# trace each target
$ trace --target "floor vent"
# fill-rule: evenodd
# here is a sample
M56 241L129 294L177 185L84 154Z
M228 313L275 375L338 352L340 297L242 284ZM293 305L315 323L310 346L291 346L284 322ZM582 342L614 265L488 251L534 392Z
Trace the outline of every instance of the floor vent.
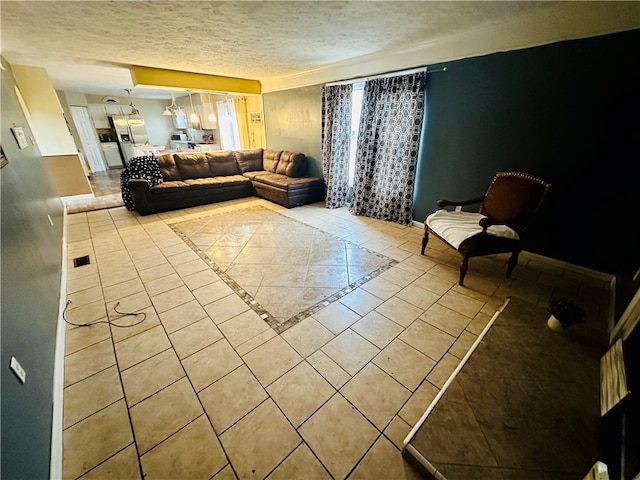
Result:
M80 257L78 257L73 259L74 268L90 264L90 260L88 255Z

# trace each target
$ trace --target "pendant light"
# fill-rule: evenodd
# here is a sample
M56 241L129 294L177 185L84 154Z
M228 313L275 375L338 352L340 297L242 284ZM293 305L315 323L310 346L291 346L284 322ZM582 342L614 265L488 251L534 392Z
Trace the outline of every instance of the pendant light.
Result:
M199 129L200 125L200 120L197 114L196 114L193 106L191 93L189 90L188 92L191 108L191 112L189 117L190 125L191 123L191 128L195 129Z
M137 115L140 113L139 111L133 103L132 99L131 98L131 93L130 95L131 90L129 89L125 89L125 90L128 94L129 97L131 110L130 115Z
M168 116L172 116L176 107L175 100L173 93L171 93L172 101L170 105L165 107L165 109L163 113L163 115Z
M184 115L184 110L175 103L175 98L173 92L171 94L172 100L171 104L168 106L166 106L163 115L168 116L174 116L172 115L180 116Z
M217 120L216 114L215 114L213 110L214 108L214 104L211 99L211 95L210 93L206 94L208 95L209 103L211 107L211 110L208 116L209 123L210 122L216 122Z

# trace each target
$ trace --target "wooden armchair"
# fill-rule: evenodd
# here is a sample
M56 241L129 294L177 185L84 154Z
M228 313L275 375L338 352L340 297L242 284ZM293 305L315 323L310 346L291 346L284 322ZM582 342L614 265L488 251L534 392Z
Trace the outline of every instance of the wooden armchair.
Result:
M425 231L420 254L424 255L429 233L434 235L463 255L460 270L459 285L463 285L464 278L468 269L469 258L507 252L511 252L506 275L509 278L518 260L528 225L544 199L551 185L550 183L526 173L514 172L497 172L484 196L458 202L441 199L437 203L439 210L428 216L424 223ZM463 211L462 207L480 203L479 213ZM446 207L455 207L455 211L447 210Z

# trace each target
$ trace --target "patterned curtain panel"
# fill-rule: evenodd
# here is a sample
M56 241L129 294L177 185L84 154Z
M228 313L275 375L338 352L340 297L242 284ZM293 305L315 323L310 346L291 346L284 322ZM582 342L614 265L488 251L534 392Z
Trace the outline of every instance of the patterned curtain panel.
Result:
M411 223L413 215L413 193L425 104L425 72L371 80L365 83L356 161L353 197L351 201L350 212L354 214L406 224Z
M325 202L327 208L336 208L344 206L347 200L348 188L352 104L353 84L323 87L322 112L322 123L323 170L326 186L326 198Z

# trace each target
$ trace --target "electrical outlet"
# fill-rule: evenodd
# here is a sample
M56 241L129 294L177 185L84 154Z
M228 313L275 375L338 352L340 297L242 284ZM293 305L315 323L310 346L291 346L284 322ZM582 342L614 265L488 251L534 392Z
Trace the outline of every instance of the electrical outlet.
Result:
M10 367L12 370L21 381L24 384L26 381L26 372L22 366L20 364L15 357L12 356L11 359L10 363Z

